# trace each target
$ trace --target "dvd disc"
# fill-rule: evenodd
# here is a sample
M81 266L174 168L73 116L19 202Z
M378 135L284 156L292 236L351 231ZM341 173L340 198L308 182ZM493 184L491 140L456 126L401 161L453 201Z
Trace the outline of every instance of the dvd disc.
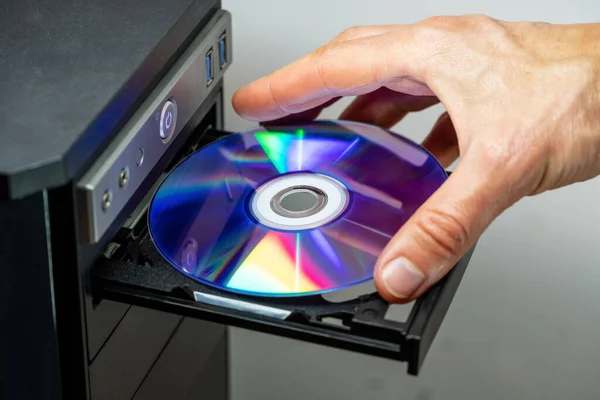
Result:
M199 150L181 162L165 179L154 194L148 213L150 235L159 252L180 272L204 284L235 293L259 296L301 296L321 294L359 284L372 279L375 261L388 241L417 209L447 178L445 170L429 153L416 144L387 130L364 124L339 121L319 121L306 124L259 128L226 136Z

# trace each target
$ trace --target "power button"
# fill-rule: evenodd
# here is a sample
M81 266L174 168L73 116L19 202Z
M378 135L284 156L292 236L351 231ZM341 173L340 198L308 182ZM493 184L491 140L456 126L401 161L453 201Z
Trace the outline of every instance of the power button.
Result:
M168 141L171 137L175 129L177 116L177 111L175 103L169 100L167 100L163 106L161 113L160 120L160 135L164 142Z

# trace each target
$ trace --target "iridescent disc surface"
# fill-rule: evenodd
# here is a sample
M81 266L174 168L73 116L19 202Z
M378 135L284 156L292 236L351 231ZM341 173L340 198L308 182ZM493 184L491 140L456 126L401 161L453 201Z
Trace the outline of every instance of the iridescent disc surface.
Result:
M162 183L153 197L148 215L151 237L161 254L182 273L204 284L237 293L260 296L295 296L312 295L346 288L372 279L375 261L388 241L417 209L447 178L445 171L432 156L415 143L380 128L362 124L338 121L319 121L295 126L263 127L227 136L198 151L179 164ZM309 174L333 178L344 186L348 196L347 203L340 215L321 226L290 230L279 229L260 223L252 210L252 197L275 180L287 175L301 177ZM331 200L321 207L333 204Z

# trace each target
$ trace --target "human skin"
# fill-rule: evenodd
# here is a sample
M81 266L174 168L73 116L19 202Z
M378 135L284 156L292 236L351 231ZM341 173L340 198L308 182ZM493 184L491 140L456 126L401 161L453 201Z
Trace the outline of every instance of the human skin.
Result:
M500 214L522 198L590 179L600 174L600 24L559 25L533 22L507 22L480 15L429 18L414 24L356 27L344 31L330 42L298 60L238 90L233 97L233 108L244 118L262 122L291 119L305 120L315 118L323 108L342 96L358 96L341 115L340 119L369 123L386 128L394 126L408 113L441 103L446 109L422 144L446 167L459 158L458 165L449 178L417 211L389 242L379 257L375 269L375 283L380 294L393 304L413 301L446 274Z

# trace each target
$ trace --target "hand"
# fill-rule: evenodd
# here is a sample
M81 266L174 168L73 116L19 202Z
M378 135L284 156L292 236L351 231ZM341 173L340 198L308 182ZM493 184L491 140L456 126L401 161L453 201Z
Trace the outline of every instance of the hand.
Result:
M495 218L521 198L592 178L600 174L600 24L561 25L503 22L483 16L434 17L411 25L359 27L345 31L331 42L297 61L237 91L233 98L234 109L242 116L252 120L267 121L287 117L316 118L321 108L342 96L359 96L339 118L392 127L408 113L441 102L446 110L423 143L446 168L460 156L458 166L444 185L429 198L391 240L378 259L375 272L375 283L382 296L392 302L408 302L419 296L441 278L475 242Z

